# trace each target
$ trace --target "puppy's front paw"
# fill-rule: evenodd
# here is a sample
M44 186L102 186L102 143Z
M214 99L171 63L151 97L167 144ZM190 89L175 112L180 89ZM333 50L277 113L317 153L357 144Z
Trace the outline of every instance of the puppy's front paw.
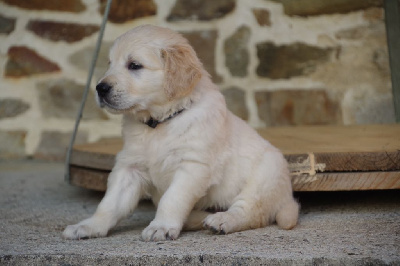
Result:
M66 239L84 239L98 237L102 237L107 235L108 230L104 228L101 224L96 222L89 218L77 224L67 226L62 235Z
M204 219L203 224L203 228L207 229L216 234L226 234L232 232L232 227L233 227L232 223L234 223L235 219L234 217L227 212L220 212L213 214L209 215Z
M158 223L154 221L152 221L149 226L144 229L142 233L142 239L145 241L156 241L173 240L177 239L180 233L181 228L178 226L174 226L166 224Z

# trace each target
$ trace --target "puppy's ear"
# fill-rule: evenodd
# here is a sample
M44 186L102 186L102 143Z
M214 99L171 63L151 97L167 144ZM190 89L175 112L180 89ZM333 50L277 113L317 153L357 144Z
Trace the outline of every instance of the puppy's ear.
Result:
M165 75L164 82L164 89L169 99L179 98L190 94L200 79L202 74L202 66L193 49L188 45L177 45L172 47L162 50L162 56L164 60Z

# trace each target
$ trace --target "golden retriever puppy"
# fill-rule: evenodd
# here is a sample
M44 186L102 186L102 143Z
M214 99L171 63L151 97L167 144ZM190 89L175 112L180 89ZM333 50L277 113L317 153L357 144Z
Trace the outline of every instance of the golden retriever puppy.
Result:
M123 114L122 132L124 143L123 148L116 157L116 163L110 174L106 193L93 216L65 229L63 236L68 239L76 239L106 236L110 229L134 210L140 199L150 197L157 207L155 218L142 232L142 239L146 241L158 241L178 238L181 230L197 230L205 228L215 233L222 234L263 227L276 221L282 229L291 229L297 224L299 205L293 198L290 178L286 161L280 151L261 137L243 121L228 111L223 96L211 80L192 48L182 36L168 29L149 25L134 28L118 38L110 50L109 69L96 87L98 104L112 113ZM224 211L214 213L206 211L211 209Z

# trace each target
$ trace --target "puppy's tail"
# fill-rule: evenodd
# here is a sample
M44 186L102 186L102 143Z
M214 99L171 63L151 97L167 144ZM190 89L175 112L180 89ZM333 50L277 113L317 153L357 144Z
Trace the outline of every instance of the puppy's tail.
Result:
M300 206L299 205L292 197L291 199L281 206L281 207L278 211L276 217L276 221L279 227L283 229L289 230L291 229L297 224Z

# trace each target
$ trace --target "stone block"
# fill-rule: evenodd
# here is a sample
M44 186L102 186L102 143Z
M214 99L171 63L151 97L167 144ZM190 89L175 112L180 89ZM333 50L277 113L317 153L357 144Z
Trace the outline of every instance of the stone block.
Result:
M355 110L354 114L355 118L355 122L358 124L392 124L396 123L394 104L392 95L388 96L389 95L385 95L380 97L373 97L366 99L363 103L360 98L356 100L354 104Z
M89 67L90 67L95 47L93 46L89 46L82 49L72 54L69 59L70 63L79 69L83 71L88 71ZM99 80L104 74L108 68L108 56L111 45L112 47L112 42L102 42L101 48L97 59L96 66L94 70L94 80Z
M259 60L259 64L256 71L259 76L274 79L286 79L298 76L307 75L315 71L318 65L318 64L326 62L330 59L333 49L331 48L323 48L312 46L302 43L295 43L288 45L278 46L271 42L257 43L257 55Z
M53 72L57 72L61 70L58 65L54 63L42 56L37 53L33 50L24 46L14 46L8 49L8 60L5 67L5 71L4 75L7 77L17 78L20 77L25 77L37 74Z
M247 69L249 62L249 53L247 47L250 37L251 32L249 27L245 26L240 26L234 34L225 40L224 44L225 60L225 64L228 69L233 76L243 77L247 76Z
M52 21L36 20L32 20L26 26L27 30L31 31L38 36L42 38L47 39L53 41L64 41L68 43L71 43L79 41L86 37L91 35L99 30L99 26L95 25L80 24L72 23L67 23Z
M26 131L0 131L0 160L20 159L26 157L25 148L25 143Z
M354 27L336 32L335 35L336 38L351 41L363 41L371 47L377 42L385 47L386 47L386 30L383 21L377 21L379 22L370 23L366 25ZM371 41L375 43L370 44Z
M310 125L342 124L341 115L340 104L335 100L329 97L327 93L323 90L278 90L280 91L262 92L256 92L255 99L257 104L259 117L269 126L287 126Z
M182 32L183 36L188 39L189 43L192 45L198 56L205 68L210 74L214 82L219 83L223 80L216 72L215 67L215 52L216 40L218 36L217 31L213 30L203 30L205 31Z
M108 20L114 23L123 23L131 20L154 15L157 13L157 7L153 0L113 0L111 4ZM100 0L100 12L103 16L106 6L107 0Z
M381 21L383 21L384 17L384 10L383 8L375 7L371 7L373 8L366 9L363 14L363 18L370 22Z
M16 19L14 18L9 18L4 16L0 14L0 34L7 34L7 35L13 31L15 27Z
M236 5L236 0L217 0L219 1L211 0L177 0L169 15L167 18L167 21L195 20L206 21L221 18L225 16L234 10Z
M342 30L336 33L335 36L337 39L350 40L359 40L365 38L368 33L368 26L360 26L362 27L358 27Z
M390 124L396 122L395 115L393 96L391 92L383 93L379 93L370 89L354 89L346 92L344 96L343 104L342 104L344 120L346 124Z
M383 5L383 0L331 0L327 1L315 0L271 0L280 3L283 5L285 14L291 16L311 16L329 14L340 13L342 14L364 9L371 7L379 7Z
M345 92L349 90L365 88L371 88L382 93L391 91L390 72L390 67L389 67L385 25L383 21L372 23L363 26L355 27L345 30L339 31L335 37L346 40L346 44L340 47L335 53L335 57L330 61L318 66L317 70L309 76L313 81L322 83L327 88L331 88L337 92Z
M267 9L257 8L253 8L252 11L257 21L260 26L271 26L270 13L271 12Z
M30 105L22 100L10 98L2 98L4 99L0 99L0 119L15 117L27 111L30 107Z
M229 87L231 88L224 89L222 92L225 98L226 104L229 110L233 113L239 117L244 120L248 120L248 112L247 107L245 101L245 92L239 88L235 87Z
M15 6L21 8L31 10L46 10L64 12L69 12L78 13L83 11L87 8L84 5L81 0L58 0L54 1L42 0L0 0L1 1L9 5Z
M43 117L48 118L62 118L75 119L79 109L84 90L84 85L77 84L74 80L61 79L59 80L52 80L39 83L37 87L39 94L39 101ZM97 105L95 101L95 97L91 91L89 92L82 119L99 119L106 120L107 116L103 112Z
M34 158L38 159L54 161L62 161L65 159L67 148L69 144L72 133L65 133L54 131L42 131L40 142L34 154ZM78 132L75 140L75 144L81 144L87 142L87 132Z

